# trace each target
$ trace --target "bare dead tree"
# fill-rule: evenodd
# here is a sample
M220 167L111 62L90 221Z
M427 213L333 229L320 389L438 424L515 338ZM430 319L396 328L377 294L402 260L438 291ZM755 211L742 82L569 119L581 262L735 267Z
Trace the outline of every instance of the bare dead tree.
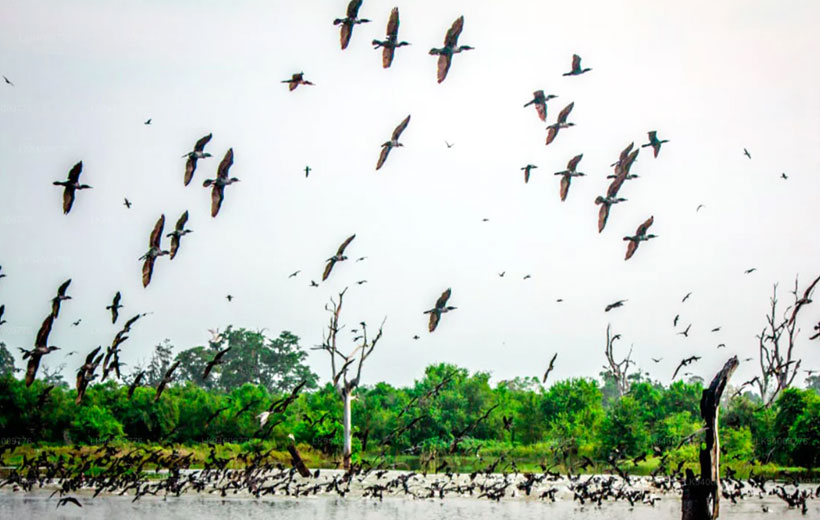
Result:
M608 324L606 332L606 342L605 355L609 366L604 366L604 369L615 379L619 397L625 395L629 390L630 386L628 378L630 365L635 363L631 360L632 346L626 357L619 362L615 360L614 351L614 341L621 338L620 334L611 335L611 325Z
M770 310L766 317L766 324L761 333L757 335L759 352L760 375L755 381L758 391L765 406L770 406L782 392L791 386L799 370L802 360L796 359L794 350L797 337L800 331L797 319L799 312L807 304L812 302L810 298L820 276L804 292L802 297L798 290L798 279L795 278L794 288L791 292L794 303L785 309L781 316L778 311L778 299L777 294L778 284L774 284L773 293L770 299Z
M355 397L353 393L360 383L361 373L364 362L372 353L382 336L384 320L381 324L375 337L368 339L367 328L365 321L360 323L361 328L360 343L349 353L345 355L337 347L337 334L340 329L339 320L346 288L338 294L338 300L331 299L329 304L324 307L331 315L323 344L313 349L324 350L329 353L331 362L331 378L333 384L344 404L344 414L343 423L344 433L343 466L345 470L349 470L352 450L351 403ZM349 377L351 367L357 364L355 377Z

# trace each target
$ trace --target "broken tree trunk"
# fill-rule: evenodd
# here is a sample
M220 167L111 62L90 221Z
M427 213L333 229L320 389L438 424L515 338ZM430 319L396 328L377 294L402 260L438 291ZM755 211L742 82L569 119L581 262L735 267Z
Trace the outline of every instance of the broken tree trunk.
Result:
M705 423L705 447L700 450L700 478L695 478L694 474L689 468L686 472L686 481L683 488L682 505L682 520L716 520L719 515L719 462L720 448L718 430L719 403L724 390L729 379L739 364L738 360L736 355L729 360L715 377L708 388L704 389L700 405L701 415Z

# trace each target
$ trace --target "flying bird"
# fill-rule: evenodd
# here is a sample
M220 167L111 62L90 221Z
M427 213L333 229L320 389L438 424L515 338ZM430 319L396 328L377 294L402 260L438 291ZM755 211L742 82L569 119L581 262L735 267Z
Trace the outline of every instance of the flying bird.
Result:
M297 276L301 271L302 270L297 270L289 275L288 278L291 278Z
M132 205L132 203L126 198L124 198L124 200L123 205L128 209L130 209Z
M65 181L54 181L53 185L64 186L63 199L63 208L64 214L68 214L70 211L74 202L75 194L76 190L90 189L93 187L91 186L79 183L79 179L82 172L83 165L82 160L73 166L68 175L68 179Z
M194 150L183 155L183 158L187 157L184 179L184 185L187 186L192 179L197 165L197 160L211 157L211 153L204 152L204 148L212 138L212 133L209 134L201 138L195 143Z
M504 272L498 273L498 276L503 278L505 276L506 272L507 271L502 271Z
M654 153L654 157L657 158L661 148L661 144L669 142L668 140L659 140L657 137L657 131L649 131L648 134L649 139L649 143L641 145L642 148L652 146Z
M683 296L682 303L686 302L689 298L691 296L692 292L688 292L684 297Z
M651 358L651 359L653 362L658 363L664 359L662 358Z
M531 278L531 275L530 274L526 274L523 278L523 280L526 280Z
M678 335L682 335L688 338L688 335L692 325L691 323L682 331L677 333Z
M399 142L399 138L408 125L411 116L409 114L393 131L390 140L385 142L380 146L382 147L375 170L379 170L385 162L391 149L395 147L400 147L404 145Z
M342 50L346 49L350 40L354 26L358 24L370 22L370 19L358 18L358 12L364 0L351 0L347 6L346 17L340 19L338 18L333 21L333 25L341 25L340 34L340 42Z
M144 125L151 125L152 121L152 119L151 118L147 119L144 123Z
M208 179L203 182L203 187L212 187L212 196L211 213L212 217L216 217L221 207L222 202L224 198L224 188L232 183L239 182L239 179L234 177L229 178L228 173L233 163L233 149L230 148L219 165L216 179Z
M300 85L308 85L312 86L316 84L304 79L304 72L294 73L290 79L280 81L283 83L287 83L288 85L289 91L293 91Z
M72 321L72 326L77 326L81 323L82 319L81 318L77 320L73 322Z
M785 180L788 180L788 175L787 177L786 173L781 173L781 178Z
M230 294L229 294L225 296L227 297L226 298L229 303L233 301L231 300L234 299L234 296Z
M743 148L743 151L744 155L750 159L751 159L751 156L749 152L746 148Z
M546 123L547 111L547 102L552 99L559 97L551 94L547 95L546 96L543 90L538 90L533 92L533 98L523 106L526 107L530 105L534 105L534 107L540 120Z
M432 48L429 52L430 55L438 55L437 76L437 82L442 83L447 76L451 64L452 56L463 51L475 49L473 47L465 45L458 46L458 39L463 27L465 17L461 16L455 21L447 32L444 39L444 47L440 48Z
M706 206L703 204L699 204L696 208L696 212L698 212L704 207Z
M129 387L127 395L127 399L130 400L135 390L139 384L145 373L144 371L140 371L133 380Z
M311 280L310 283L310 287L319 287L319 284L317 283L313 280Z
M309 176L309 174L312 169L310 166L305 166L304 170L305 174L305 178L308 178Z
M432 333L436 328L440 320L442 314L456 309L456 307L448 306L447 303L451 295L451 289L449 288L443 292L437 300L433 308L424 312L424 314L430 314L428 328L429 332Z
M525 183L528 183L532 169L536 169L539 167L538 166L531 164L527 164L527 165L519 169L523 171L524 171L524 177Z
M718 332L722 329L721 328L719 325L718 327L716 327L712 329L711 330L712 333Z
M205 380L213 368L214 366L223 364L222 358L230 351L232 347L230 346L225 349L218 351L210 362L208 362L202 376L202 380Z
M626 236L622 239L629 242L624 260L630 259L636 251L641 241L646 241L658 237L653 234L647 234L648 229L654 223L654 217L650 216L646 221L639 225L634 236Z
M355 233L349 237L339 246L335 255L327 259L327 263L322 277L322 281L325 281L329 276L336 262L347 260L347 256L343 254L346 248L352 241L356 236Z
M3 76L4 82L9 85L12 86L14 86L14 82L13 84L4 74Z
M59 499L56 507L58 508L65 505L69 503L71 503L79 507L82 507L82 504L74 497L68 496Z
M6 323L6 320L3 320L2 317L4 313L5 307L5 305L0 305L0 325Z
M567 119L574 106L574 102L569 103L559 114L556 122L552 125L547 126L548 132L545 145L549 145L555 138L561 128L568 128L575 125L571 122L567 122Z
M547 369L543 376L542 380L542 384L545 384L549 375L553 369L554 367L554 363L557 357L557 352L556 352L550 361Z
M751 268L750 268L744 271L744 274L750 274L757 270L757 268L753 268L755 267Z
M185 235L193 231L189 229L184 229L186 223L188 219L188 211L186 210L179 218L176 223L174 231L166 235L166 237L171 237L170 259L173 260L179 248L181 238Z
M613 309L616 308L622 307L624 303L629 300L619 300L615 302L607 305L606 304L605 311L606 312L608 312Z
M60 348L53 346L48 346L48 337L52 328L54 318L53 314L49 314L42 323L37 335L34 348L28 352L22 348L24 360L28 358L28 362L26 372L25 383L27 387L32 384L36 376L42 356L46 355Z
M585 174L576 170L578 165L584 154L578 154L569 161L565 170L559 172L555 172L554 175L561 175L560 190L560 197L561 201L565 201L571 184L572 177L577 177L584 176Z
M112 317L112 324L116 323L119 315L119 309L123 307L120 303L121 294L118 290L113 299L112 304L106 307L106 309L111 311Z
M58 318L61 302L72 298L66 294L67 289L71 283L71 279L68 279L59 286L56 296L51 300L52 304L52 311L51 313L54 319Z
M790 325L794 323L797 314L800 309L805 305L812 303L812 299L811 298L813 291L820 280L820 276L810 284L804 292L802 297L797 300L794 306L789 322Z
M563 74L563 76L577 76L592 70L591 68L587 68L581 69L581 58L578 54L573 54L572 63L572 70L568 72Z
M179 365L181 361L176 361L166 372L157 387L156 392L154 399L154 403L158 401L163 391L167 384L171 382L173 377L173 373Z
M156 223L149 237L149 250L138 260L144 260L142 271L142 279L143 287L147 287L151 280L155 259L160 256L169 254L171 252L161 249L160 245L165 219L164 213Z
M410 44L405 41L398 42L399 18L399 11L398 7L394 7L391 12L386 31L386 39L382 41L375 39L371 41L375 49L382 48L382 62L383 68L389 68L393 61L395 49Z
M679 320L680 316L681 315L677 314L674 319L673 322L673 327L676 327Z
M694 362L702 358L698 356L692 356L690 357L682 360L678 366L677 367L673 375L672 379L674 380L678 372L681 368L689 365Z
M599 234L603 230L607 222L611 206L618 203L624 202L628 199L616 196L629 174L629 170L636 159L640 149L632 151L633 143L628 146L622 151L619 160L615 164L615 177L609 186L605 197L599 196L595 198L595 204L600 205L598 223L598 228Z

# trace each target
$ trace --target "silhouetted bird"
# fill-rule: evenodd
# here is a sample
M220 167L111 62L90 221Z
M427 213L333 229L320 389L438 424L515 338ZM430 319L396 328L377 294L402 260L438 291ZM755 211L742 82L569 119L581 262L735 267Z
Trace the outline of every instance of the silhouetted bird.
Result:
M170 259L173 260L179 248L181 237L193 231L189 229L184 229L186 223L188 219L188 211L186 210L179 218L176 223L174 231L166 235L167 237L171 237Z
M340 34L340 42L342 50L346 49L350 40L354 26L358 24L370 22L370 19L358 18L358 12L364 0L351 0L347 6L346 17L341 19L338 18L333 21L333 25L341 25Z
M653 234L647 234L648 228L654 223L654 217L652 215L638 227L634 236L626 236L622 239L629 242L625 256L625 260L629 259L633 256L641 241L646 241L657 237Z
M567 128L575 125L571 122L567 122L567 119L574 106L574 101L562 109L562 110L559 114L556 123L547 127L548 133L545 144L548 145L555 139L560 129Z
M70 300L71 296L66 295L67 289L71 283L71 279L69 279L64 282L58 287L57 295L51 300L52 304L52 315L54 319L58 318L60 309L61 303L66 300Z
M203 187L212 187L212 195L211 213L212 217L216 217L221 207L222 202L224 198L224 188L232 183L239 182L239 179L234 177L229 178L228 173L233 163L233 151L231 147L226 153L218 168L216 179L208 179L203 182Z
M608 312L613 309L616 308L622 307L623 305L627 300L619 300L615 302L610 304L608 304L605 308L605 312Z
M547 369L543 376L542 380L542 384L545 384L549 375L554 368L554 363L557 357L557 352L556 352L550 361Z
M154 402L158 401L166 385L172 381L173 373L179 365L181 361L176 361L166 372L157 387Z
M682 360L676 369L673 375L672 379L674 380L679 370L683 367L687 366L692 363L702 358L698 356L692 356L683 360Z
M430 55L438 55L437 76L437 82L442 83L447 76L453 55L468 50L473 50L474 48L466 45L458 46L458 39L463 27L465 17L461 16L455 21L447 32L444 39L444 47L440 48L432 48L429 52Z
M124 200L123 205L126 206L127 209L130 209L132 205L132 203L126 198L124 198Z
M389 68L393 61L395 49L402 46L411 45L405 41L398 42L399 16L399 11L398 7L394 7L391 12L386 31L386 38L382 41L374 39L371 44L377 49L381 47L383 50L382 63L384 68Z
M306 85L313 86L314 83L304 79L304 72L294 73L290 79L280 81L283 83L287 83L288 85L289 91L293 91L300 85Z
M743 150L744 155L751 159L751 156L749 152L745 147Z
M584 176L585 174L577 171L577 166L584 154L578 154L569 161L565 170L560 172L556 172L553 174L562 176L560 184L560 197L562 201L565 201L571 184L572 177Z
M150 125L152 123L152 119L151 118L147 119L144 123L144 125Z
M308 178L309 176L309 174L312 169L310 166L305 166L304 170L305 174L305 177Z
M547 95L546 96L543 90L538 90L533 92L533 98L523 106L534 105L538 116L541 121L546 121L547 113L547 103L549 100L559 97L551 94Z
M380 169L386 160L391 149L395 147L400 147L404 145L398 141L402 133L406 128L409 122L411 116L409 114L392 132L390 140L385 142L381 146L382 148L376 166L376 170Z
M118 318L119 314L119 309L123 307L120 303L121 294L118 290L113 299L112 304L106 307L106 309L111 311L112 317L112 324L116 322Z
M209 134L201 138L195 143L194 150L182 156L183 158L187 157L186 167L184 177L184 185L187 186L192 179L196 168L198 159L201 159L211 157L211 153L204 152L204 148L211 139L212 137L212 133Z
M568 72L563 74L563 76L577 76L592 70L591 68L587 68L581 69L581 57L574 53L572 61L572 70Z
M76 190L90 189L93 187L91 186L79 183L79 179L82 172L83 165L82 160L73 166L68 175L68 179L65 181L54 181L53 185L64 186L63 199L63 208L64 214L68 214L72 207L74 200Z
M429 332L432 333L436 328L440 320L442 314L456 309L456 307L446 305L451 295L451 289L449 288L443 292L437 300L434 308L423 312L426 314L430 314L428 328Z
M521 168L520 169L525 172L524 173L524 177L525 183L528 183L532 169L536 169L539 167L538 166L531 164L527 164L527 165Z
M649 131L648 134L649 139L649 143L643 145L640 147L647 147L651 146L653 148L654 156L657 159L662 144L670 141L666 140L658 140L656 131Z
M343 254L346 248L355 237L357 235L353 234L344 241L339 247L335 255L327 259L327 263L322 277L322 281L325 281L329 276L336 262L347 260L347 256Z
M160 245L165 219L164 213L156 223L149 238L149 250L138 260L144 260L142 271L142 279L143 287L147 287L151 280L154 266L155 259L160 256L170 254L170 252L161 249Z
M211 361L207 363L206 367L202 375L202 380L205 380L211 371L216 365L221 365L224 361L221 359L233 348L229 346L225 349L217 352L214 357Z

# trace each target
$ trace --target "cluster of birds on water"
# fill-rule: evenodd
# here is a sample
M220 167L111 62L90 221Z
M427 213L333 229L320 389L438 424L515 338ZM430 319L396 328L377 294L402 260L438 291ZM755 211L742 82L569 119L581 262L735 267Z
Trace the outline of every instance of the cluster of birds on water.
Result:
M680 494L685 480L680 463L670 475L660 474L666 470L665 462L648 477L631 476L611 457L612 474L583 475L580 471L595 464L588 459L564 475L542 462L540 472L520 470L514 460L503 454L474 471L458 473L446 459L428 465L436 469L430 476L427 470L397 470L383 460L377 465L364 460L347 470L297 469L296 462L290 468L275 459L272 449L255 448L232 455L219 455L216 444L209 443L209 453L201 463L201 469L194 469L194 452L184 453L170 444L154 448L138 447L125 451L107 442L91 450L74 449L51 456L44 450L30 459L24 453L22 464L12 468L0 483L0 489L8 486L14 491L53 490L51 496L58 496L56 508L70 504L81 507L100 495L133 496L132 503L146 497L177 497L189 493L206 494L224 497L240 495L261 498L271 496L303 497L334 494L340 497L357 496L381 501L387 496L426 500L442 500L448 497L472 497L494 501L527 497L550 502L568 498L580 506L600 508L607 502L627 501L631 507L639 504L653 506L667 494ZM762 512L769 512L766 496L776 497L805 515L809 511L808 501L820 498L820 489L806 488L787 474L788 483L774 483L767 489L767 479L753 474L744 482L729 468L725 479L721 480L721 497L734 503L744 499L760 499ZM13 454L16 446L3 444L0 448L0 462L6 452ZM624 462L637 465L641 457ZM150 477L159 473L164 474L162 480ZM476 460L483 460L477 451Z

